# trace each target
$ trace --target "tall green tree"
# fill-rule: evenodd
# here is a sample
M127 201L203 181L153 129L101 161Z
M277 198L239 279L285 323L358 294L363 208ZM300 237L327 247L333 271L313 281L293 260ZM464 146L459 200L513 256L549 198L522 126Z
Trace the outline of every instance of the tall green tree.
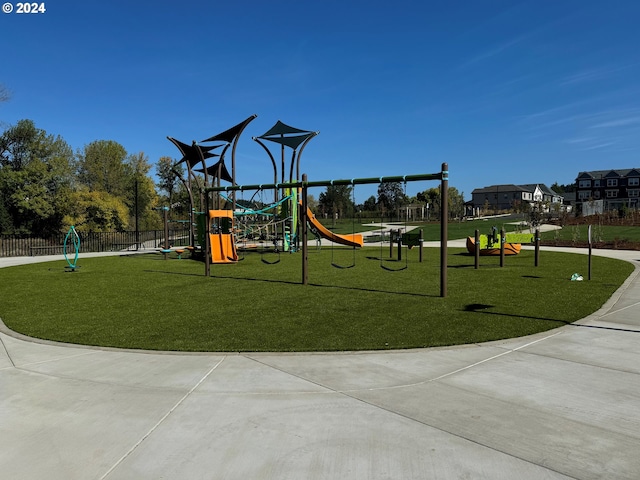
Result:
M341 218L350 217L354 215L355 207L352 197L353 187L346 185L332 185L327 186L326 191L321 193L318 200L319 207L323 214Z
M449 186L448 191L448 201L447 205L449 218L461 218L464 214L464 194L459 192L456 187ZM432 215L439 215L441 210L441 196L440 187L435 188L430 188L416 195L416 199L419 201L429 205L430 213Z
M377 207L377 201L375 196L371 195L364 203L363 206L363 210L366 211L375 211Z
M126 198L128 184L127 179L128 173L125 164L127 153L123 146L113 140L97 140L85 146L78 154L78 177L81 183L88 187L89 191L102 191L121 198Z
M180 182L178 178L178 174L184 178L184 169L182 165L174 166L175 162L173 158L166 156L162 157L160 157L156 165L156 174L159 180L157 187L160 191L166 193L167 199L171 199Z
M73 170L74 166L73 152L67 143L59 136L54 136L36 127L33 121L25 119L4 131L0 138L0 216L0 223L4 231L22 232L40 235L48 235L61 229L64 207L64 193L70 191L74 184Z
M380 184L378 187L378 205L382 207L382 209L392 215L396 212L397 209L408 201L401 184L398 182L386 182Z
M127 193L124 200L129 209L129 222L130 226L136 226L136 220L139 230L149 230L161 228L161 220L154 209L158 204L158 196L152 179L150 176L151 165L148 158L142 151L128 156L125 166L125 170L127 179Z
M456 218L461 219L464 215L464 193L459 192L456 187L449 186L448 191L448 213L450 218Z

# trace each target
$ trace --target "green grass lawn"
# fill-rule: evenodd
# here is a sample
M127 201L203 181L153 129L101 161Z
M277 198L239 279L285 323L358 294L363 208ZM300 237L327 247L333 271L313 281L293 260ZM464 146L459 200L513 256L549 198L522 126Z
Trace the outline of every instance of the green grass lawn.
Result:
M379 259L388 254L388 248L369 247L356 251L354 268L341 269L332 267L331 262L346 266L354 262L353 250L340 248L309 252L309 286L301 285L301 254L282 254L278 264L266 265L258 253L245 254L245 259L234 265L212 265L210 278L203 277L204 264L187 259L165 261L159 254L81 259L77 272L64 273L64 260L0 269L0 316L8 327L30 336L80 344L166 350L203 351L316 351L392 349L473 343L531 334L574 322L598 309L633 271L633 266L623 261L593 257L593 281L569 282L574 271L586 275L587 259L584 255L541 252L541 265L535 269L532 251L506 258L505 268L499 268L499 258L482 257L480 270L473 269L474 258L459 250L449 249L448 297L439 298L439 249L425 249L424 263L418 263L418 249L409 250L406 270L390 272L380 267L402 268L406 264Z

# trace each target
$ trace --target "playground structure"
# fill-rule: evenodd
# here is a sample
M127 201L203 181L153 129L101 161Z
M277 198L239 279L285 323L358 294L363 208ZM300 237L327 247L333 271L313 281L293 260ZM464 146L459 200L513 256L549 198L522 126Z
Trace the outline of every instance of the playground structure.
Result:
M203 146L194 141L189 145L171 137L167 137L181 152L183 157L172 167L188 193L191 204L190 215L191 235L189 249L205 261L205 276L210 276L210 265L236 263L239 259L238 252L239 244L247 248L251 239L260 241L263 246L267 243L272 243L274 252L296 252L302 249L302 284L308 284L308 238L309 226L317 235L337 244L351 247L355 249L363 246L362 234L339 235L326 228L315 216L307 204L307 188L335 185L346 185L350 186L391 182L405 182L432 180L441 180L441 193L446 196L448 187L448 165L443 163L440 173L389 177L359 178L348 180L338 180L308 181L306 175L300 176L300 160L305 147L319 132L297 129L279 121L263 135L253 138L268 154L274 170L274 182L270 184L248 185L236 185L235 151L239 138L245 128L258 115L253 115L226 131L208 138L202 142L218 142L218 144ZM446 272L447 210L445 201L441 213L441 296L446 296ZM252 191L258 192L273 191L273 203L248 206L241 201L239 209L236 192ZM281 156L278 163L263 141L269 141L280 145ZM231 148L232 166L230 174L224 163L226 153ZM286 178L285 146L292 150L288 173ZM247 228L248 223L240 220L245 217L265 220ZM187 167L187 179L181 177L178 166L184 162ZM206 159L220 157L213 165L207 166ZM204 174L204 182L198 180L195 171ZM229 182L231 186L221 186L221 180ZM226 198L222 192L231 193L231 198ZM197 224L198 228L197 237L194 228ZM277 173L280 162L280 177ZM221 154L215 153L218 148Z
M515 255L519 254L521 250L521 244L525 243L529 244L533 243L534 234L518 233L512 233L498 232L495 226L491 230L491 234L482 234L478 236L478 240L472 237L467 237L466 244L467 251L471 254L475 254L477 246L479 249L479 255L484 256Z
M337 180L309 181L304 173L301 181L291 182L284 184L235 185L204 188L205 192L225 192L255 190L287 189L296 188L301 190L300 216L301 239L302 253L302 285L308 285L308 228L309 222L308 215L310 211L307 204L307 192L310 187L325 187L331 185L352 185L373 184L389 182L406 182L432 180L441 180L441 190L445 196L448 191L448 164L443 162L440 173L387 177L361 178ZM441 209L441 225L440 287L440 297L446 297L447 291L446 285L447 281L447 223L448 209L445 201ZM210 272L206 271L207 277Z

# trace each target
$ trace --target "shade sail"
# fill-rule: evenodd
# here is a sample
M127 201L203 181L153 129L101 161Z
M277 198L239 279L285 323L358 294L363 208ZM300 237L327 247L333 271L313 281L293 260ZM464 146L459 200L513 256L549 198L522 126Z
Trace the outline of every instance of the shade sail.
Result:
M211 137L210 137L202 141L205 142L221 141L224 142L231 143L236 137L245 127L245 126L258 116L254 114L238 124L225 131Z
M309 138L315 135L315 133L307 133L303 135L299 135L286 137L277 136L279 137L269 137L267 138L263 137L259 137L259 138L288 146L295 150L297 149L300 144L301 144Z
M188 164L190 168L200 163L204 159L220 156L210 151L220 147L220 145L212 146L201 146L194 143L189 145L171 137L167 137L181 152L183 156L177 163L179 164L185 162L189 163Z
M207 174L214 178L218 178L219 167L221 167L220 172L220 178L233 184L233 180L226 167L223 161L221 159L220 161L206 168ZM206 169L196 169L197 172L204 172Z
M287 125L282 122L279 119L274 126L264 134L257 138L261 138L268 139L265 137L276 135L299 134L308 134L312 131L303 130Z

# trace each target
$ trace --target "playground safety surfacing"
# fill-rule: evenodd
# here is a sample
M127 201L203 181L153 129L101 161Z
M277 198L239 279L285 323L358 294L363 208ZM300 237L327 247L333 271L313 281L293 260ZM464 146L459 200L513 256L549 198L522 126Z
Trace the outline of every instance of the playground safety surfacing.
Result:
M530 337L470 346L402 351L325 354L165 354L76 347L34 342L4 330L0 335L0 464L3 478L22 479L284 479L341 479L438 478L543 479L637 478L640 466L640 353L637 347L640 336L640 280L635 273L601 310L580 322ZM637 252L614 252L638 264Z

